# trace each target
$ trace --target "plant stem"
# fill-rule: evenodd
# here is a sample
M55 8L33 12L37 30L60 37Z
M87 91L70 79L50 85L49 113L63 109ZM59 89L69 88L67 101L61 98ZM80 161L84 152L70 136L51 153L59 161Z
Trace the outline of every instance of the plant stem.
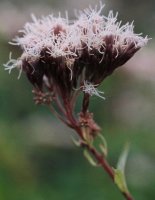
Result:
M86 144L82 145L87 148L87 149L94 157L98 162L99 165L102 166L102 167L107 173L111 178L113 181L114 183L114 171L113 169L105 158L106 157L102 157L104 156L100 154L95 148L95 147L90 146ZM134 200L134 199L129 192L124 192L120 191L125 198L127 200Z
M72 110L70 106L69 102L65 101L64 105L65 107L66 112L66 116L68 120L66 121L61 117L62 116L57 114L59 113L54 112L55 115L65 123L69 126L73 128L77 133L83 142L81 142L81 146L87 149L92 155L96 160L101 167L105 170L112 180L114 184L115 182L115 174L112 166L110 166L110 165L103 154L99 153L95 147L91 145L88 144L85 140L84 134L77 121L74 117L72 113ZM83 113L86 113L89 103L89 96L84 96L83 107ZM125 198L127 200L134 200L134 199L129 192L123 192L118 188L122 194ZM55 110L50 106L51 111L53 112Z
M91 147L87 145L87 148L96 159L98 162L98 164L100 164L108 174L114 182L114 172L110 165L109 164L103 156L104 155L102 155L99 153L97 151L94 147Z

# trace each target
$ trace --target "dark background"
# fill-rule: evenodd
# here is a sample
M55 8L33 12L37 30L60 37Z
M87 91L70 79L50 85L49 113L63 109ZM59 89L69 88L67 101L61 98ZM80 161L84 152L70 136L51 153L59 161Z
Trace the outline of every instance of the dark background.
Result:
M112 183L108 176L99 168L93 168L84 158L82 154L83 152L72 144L71 138L72 132L51 115L46 107L34 105L31 92L32 88L23 74L19 80L17 78L19 72L15 70L9 75L2 65L8 61L9 51L13 51L13 57L17 58L21 53L19 49L8 44L26 22L31 20L30 16L33 12L37 17L53 13L57 15L60 10L63 16L68 9L70 18L74 18L74 9L81 9L86 8L90 3L93 7L99 1L87 0L52 0L47 1L29 0L25 1L21 0L4 1L0 0L0 5L0 119L0 200L74 200L78 199L85 200L121 200L123 198ZM155 198L155 99L155 49L154 45L155 25L155 1L147 0L118 0L105 0L105 5L104 14L107 15L110 9L120 13L118 17L124 23L135 20L135 31L138 33L143 33L153 39L149 41L148 45L138 52L126 65L119 69L103 83L100 89L105 92L106 101L96 97L92 97L90 111L94 112L95 118L98 123L102 128L102 132L107 140L109 147L109 153L108 158L111 164L115 166L124 144L129 140L130 146L130 152L127 164L126 174L129 187L136 200L151 200Z

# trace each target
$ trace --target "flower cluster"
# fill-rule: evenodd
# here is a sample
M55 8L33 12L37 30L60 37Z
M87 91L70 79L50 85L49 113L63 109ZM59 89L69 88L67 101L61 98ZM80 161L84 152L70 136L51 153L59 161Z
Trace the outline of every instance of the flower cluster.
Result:
M34 100L36 104L44 104L48 106L51 112L67 125L76 131L79 137L75 144L84 148L84 155L93 166L102 166L118 187L127 200L133 199L129 192L125 181L124 170L124 166L126 158L126 152L122 154L120 161L123 166L116 169L110 166L106 159L107 151L107 145L105 139L100 133L100 128L95 122L93 118L93 114L88 111L90 96L95 95L104 99L103 92L99 91L97 88L105 78L111 74L117 68L125 63L142 47L148 42L147 36L143 38L141 34L135 34L133 23L129 24L121 25L121 22L117 22L117 13L115 16L111 10L107 17L101 14L103 7L102 3L99 9L94 9L90 8L79 12L75 21L69 21L67 15L65 19L60 16L57 18L52 15L38 19L32 15L32 22L25 24L24 29L20 31L20 36L15 38L11 44L20 46L23 52L20 58L16 60L11 58L10 53L10 60L5 65L5 69L10 71L14 68L19 68L20 71L19 76L23 70L33 87ZM75 107L77 98L81 90L83 93L83 99L81 108L81 112L75 115ZM99 136L98 149L94 144L95 136Z
M108 16L100 15L104 6L101 4L99 9L95 8L95 9L90 8L79 12L77 18L74 22L69 22L68 17L64 18L60 16L56 18L52 15L38 19L34 16L32 16L32 22L25 24L24 29L19 32L23 35L15 38L11 44L20 46L23 52L20 58L16 60L10 58L9 62L4 66L11 71L12 68L16 67L25 72L29 80L33 85L36 91L38 91L40 99L40 92L45 93L50 93L50 95L43 95L44 102L49 102L49 99L57 102L62 111L66 114L65 105L70 104L70 109L74 106L77 95L81 89L85 95L83 106L86 107L82 110L87 110L88 102L88 96L96 95L103 98L102 93L96 89L105 78L109 75L117 68L126 62L143 46L147 43L148 39L147 37L142 38L141 34L135 34L133 30L134 28L133 23L129 24L121 25L121 22L117 22L117 13L115 16L111 10ZM50 96L50 98L46 101L45 96Z

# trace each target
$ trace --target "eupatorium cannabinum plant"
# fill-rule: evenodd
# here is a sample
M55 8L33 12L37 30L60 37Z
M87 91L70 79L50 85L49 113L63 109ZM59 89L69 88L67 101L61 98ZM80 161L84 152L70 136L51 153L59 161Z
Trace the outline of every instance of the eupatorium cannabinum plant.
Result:
M33 86L34 99L36 104L44 104L48 106L53 114L55 115L68 126L76 131L80 139L75 143L84 149L84 154L89 161L94 165L99 165L106 171L127 200L134 200L127 188L124 172L124 166L126 158L126 152L124 152L116 169L110 166L106 158L107 154L107 150L106 141L100 133L100 128L93 119L93 115L88 109L91 96L95 95L104 99L103 93L96 88L103 82L106 77L112 74L114 70L126 63L137 51L147 43L148 37L142 37L141 34L135 34L133 30L134 28L133 23L127 23L124 25L117 21L117 13L115 16L111 10L107 17L101 14L103 7L101 4L99 9L95 9L89 8L79 12L76 20L71 22L68 18L56 17L52 15L38 19L32 15L32 22L25 24L23 30L20 30L20 36L15 38L11 44L20 46L23 52L21 56L16 60L11 58L4 67L10 71L14 68L18 68L20 72L24 72ZM80 93L83 93L83 101L81 107L81 111L77 114L74 109L76 104L77 99ZM100 137L101 141L97 149L94 145L95 137Z

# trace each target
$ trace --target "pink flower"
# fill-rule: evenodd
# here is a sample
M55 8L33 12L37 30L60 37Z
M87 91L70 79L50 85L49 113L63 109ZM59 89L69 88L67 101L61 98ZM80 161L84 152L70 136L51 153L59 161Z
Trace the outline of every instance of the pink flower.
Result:
M20 46L23 51L21 57L16 60L10 58L10 61L5 65L6 69L11 70L16 67L25 72L30 82L38 89L44 91L45 88L54 93L62 98L72 99L76 88L84 88L82 92L89 93L88 85L92 87L91 91L94 91L89 95L96 94L100 96L98 92L94 90L101 82L117 68L125 63L142 47L147 44L148 38L146 37L142 38L141 34L135 34L133 30L134 28L133 23L129 24L121 25L121 22L117 22L117 13L115 16L111 10L108 16L100 15L104 6L101 4L99 9L95 8L96 9L89 8L79 12L77 19L72 24L68 19L63 18L60 16L57 18L52 15L38 19L34 16L32 16L32 22L26 23L23 30L21 30L22 36L15 38L11 44ZM86 87L85 83L89 83Z

